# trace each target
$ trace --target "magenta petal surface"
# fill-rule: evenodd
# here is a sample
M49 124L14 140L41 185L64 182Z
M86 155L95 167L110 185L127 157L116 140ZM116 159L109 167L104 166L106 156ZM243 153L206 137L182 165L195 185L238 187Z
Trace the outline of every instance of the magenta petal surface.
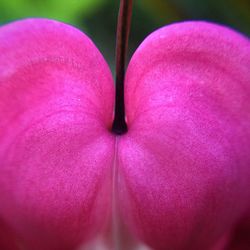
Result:
M243 216L250 204L250 59L250 45L249 40L236 32L225 27L204 22L185 22L164 27L151 34L139 47L132 58L127 71L125 87L125 103L129 130L128 134L121 138L118 145L118 164L120 175L120 207L125 221L132 232L154 249L198 249L209 249Z
M108 131L112 121L113 110L114 90L112 77L107 65L100 53L88 37L73 27L54 21L43 19L28 19L0 27L0 200L0 249L14 249L14 241L23 249L49 250L47 249L72 249L88 240L102 230L109 218L111 190L111 168L113 164L114 152L114 139ZM7 247L6 237L12 238Z

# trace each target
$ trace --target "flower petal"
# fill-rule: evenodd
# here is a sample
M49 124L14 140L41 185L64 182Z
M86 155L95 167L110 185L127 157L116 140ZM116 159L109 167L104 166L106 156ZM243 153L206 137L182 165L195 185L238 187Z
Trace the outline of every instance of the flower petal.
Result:
M120 205L124 220L132 232L154 249L209 249L242 215L249 205L250 185L250 153L250 44L247 38L225 27L204 22L183 22L164 27L151 34L139 47L132 58L127 71L125 87L125 102L129 133L118 142L118 160L120 175Z
M108 131L111 124L113 112L114 89L111 73L106 63L98 50L88 37L76 29L68 25L51 20L41 19L28 19L9 24L0 28L0 165L0 217L8 228L17 235L20 245L26 249L72 249L81 243L87 241L103 228L107 222L110 211L111 171L114 155L114 139Z

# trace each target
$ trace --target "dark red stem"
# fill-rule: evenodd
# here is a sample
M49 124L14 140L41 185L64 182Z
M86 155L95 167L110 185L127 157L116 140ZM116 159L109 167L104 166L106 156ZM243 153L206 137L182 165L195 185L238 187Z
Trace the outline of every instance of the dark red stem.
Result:
M112 132L116 134L123 134L127 132L127 125L125 119L125 115L124 92L124 84L125 72L126 58L130 28L131 23L132 9L132 0L120 0L120 7L119 11L117 28L116 45L116 86L115 109L115 114L112 128Z

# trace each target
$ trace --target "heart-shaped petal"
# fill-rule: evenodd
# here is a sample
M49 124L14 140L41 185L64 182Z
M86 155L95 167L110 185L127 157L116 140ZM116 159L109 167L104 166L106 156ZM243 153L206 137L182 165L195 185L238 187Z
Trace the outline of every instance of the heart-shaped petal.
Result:
M106 225L109 218L111 190L111 168L115 152L119 174L118 199L123 218L130 230L155 249L207 249L211 246L225 244L229 230L245 212L249 206L249 196L250 158L248 149L250 136L249 71L249 41L235 32L220 26L199 22L176 24L159 30L148 37L134 55L128 69L126 85L126 108L129 133L118 140L118 150L115 146L114 139L108 131L112 121L114 94L111 75L102 57L91 41L82 33L71 27L54 21L32 19L11 24L0 29L0 167L1 174L0 183L0 246L5 249L23 248L28 249L72 249L91 238Z
M29 19L12 23L0 28L0 186L0 195L1 199L0 208L1 230L7 232L3 227L9 230L8 237L18 239L18 244L25 249L73 249L79 244L88 240L105 226L110 216L111 172L114 155L114 138L108 131L112 121L113 111L114 90L112 76L108 67L102 56L88 37L73 27L54 21L42 19ZM0 248L7 250L5 236L0 235Z
M247 38L225 27L204 22L187 22L164 27L151 34L139 47L132 58L127 71L125 87L125 102L129 133L119 140L118 149L118 162L120 174L120 207L125 222L138 237L155 249L208 249L233 226L246 210L250 201L250 88L250 44Z

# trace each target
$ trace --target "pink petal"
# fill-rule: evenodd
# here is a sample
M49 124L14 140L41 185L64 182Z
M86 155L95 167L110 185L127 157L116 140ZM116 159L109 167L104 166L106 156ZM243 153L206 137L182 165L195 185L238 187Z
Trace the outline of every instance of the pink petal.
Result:
M220 250L224 250L224 249L229 250L249 250L250 246L250 208L248 214L249 215L243 216L243 217L231 231L230 236L229 234L228 240L225 245L225 248L223 249L224 248L217 249Z
M79 244L88 240L102 230L109 218L111 190L111 168L114 156L114 138L108 131L112 121L114 93L112 76L104 59L88 37L73 27L54 21L42 19L30 19L12 23L0 28L0 198L0 219L9 231L19 239L18 245L26 249L68 249L72 250ZM5 235L0 234L0 245L4 240Z
M204 22L185 22L164 27L151 34L139 47L132 58L126 76L125 102L129 129L128 134L121 138L118 145L118 161L120 176L120 207L124 220L132 232L154 249L208 249L233 226L246 210L250 203L250 152L250 45L249 40L236 32L221 26Z

